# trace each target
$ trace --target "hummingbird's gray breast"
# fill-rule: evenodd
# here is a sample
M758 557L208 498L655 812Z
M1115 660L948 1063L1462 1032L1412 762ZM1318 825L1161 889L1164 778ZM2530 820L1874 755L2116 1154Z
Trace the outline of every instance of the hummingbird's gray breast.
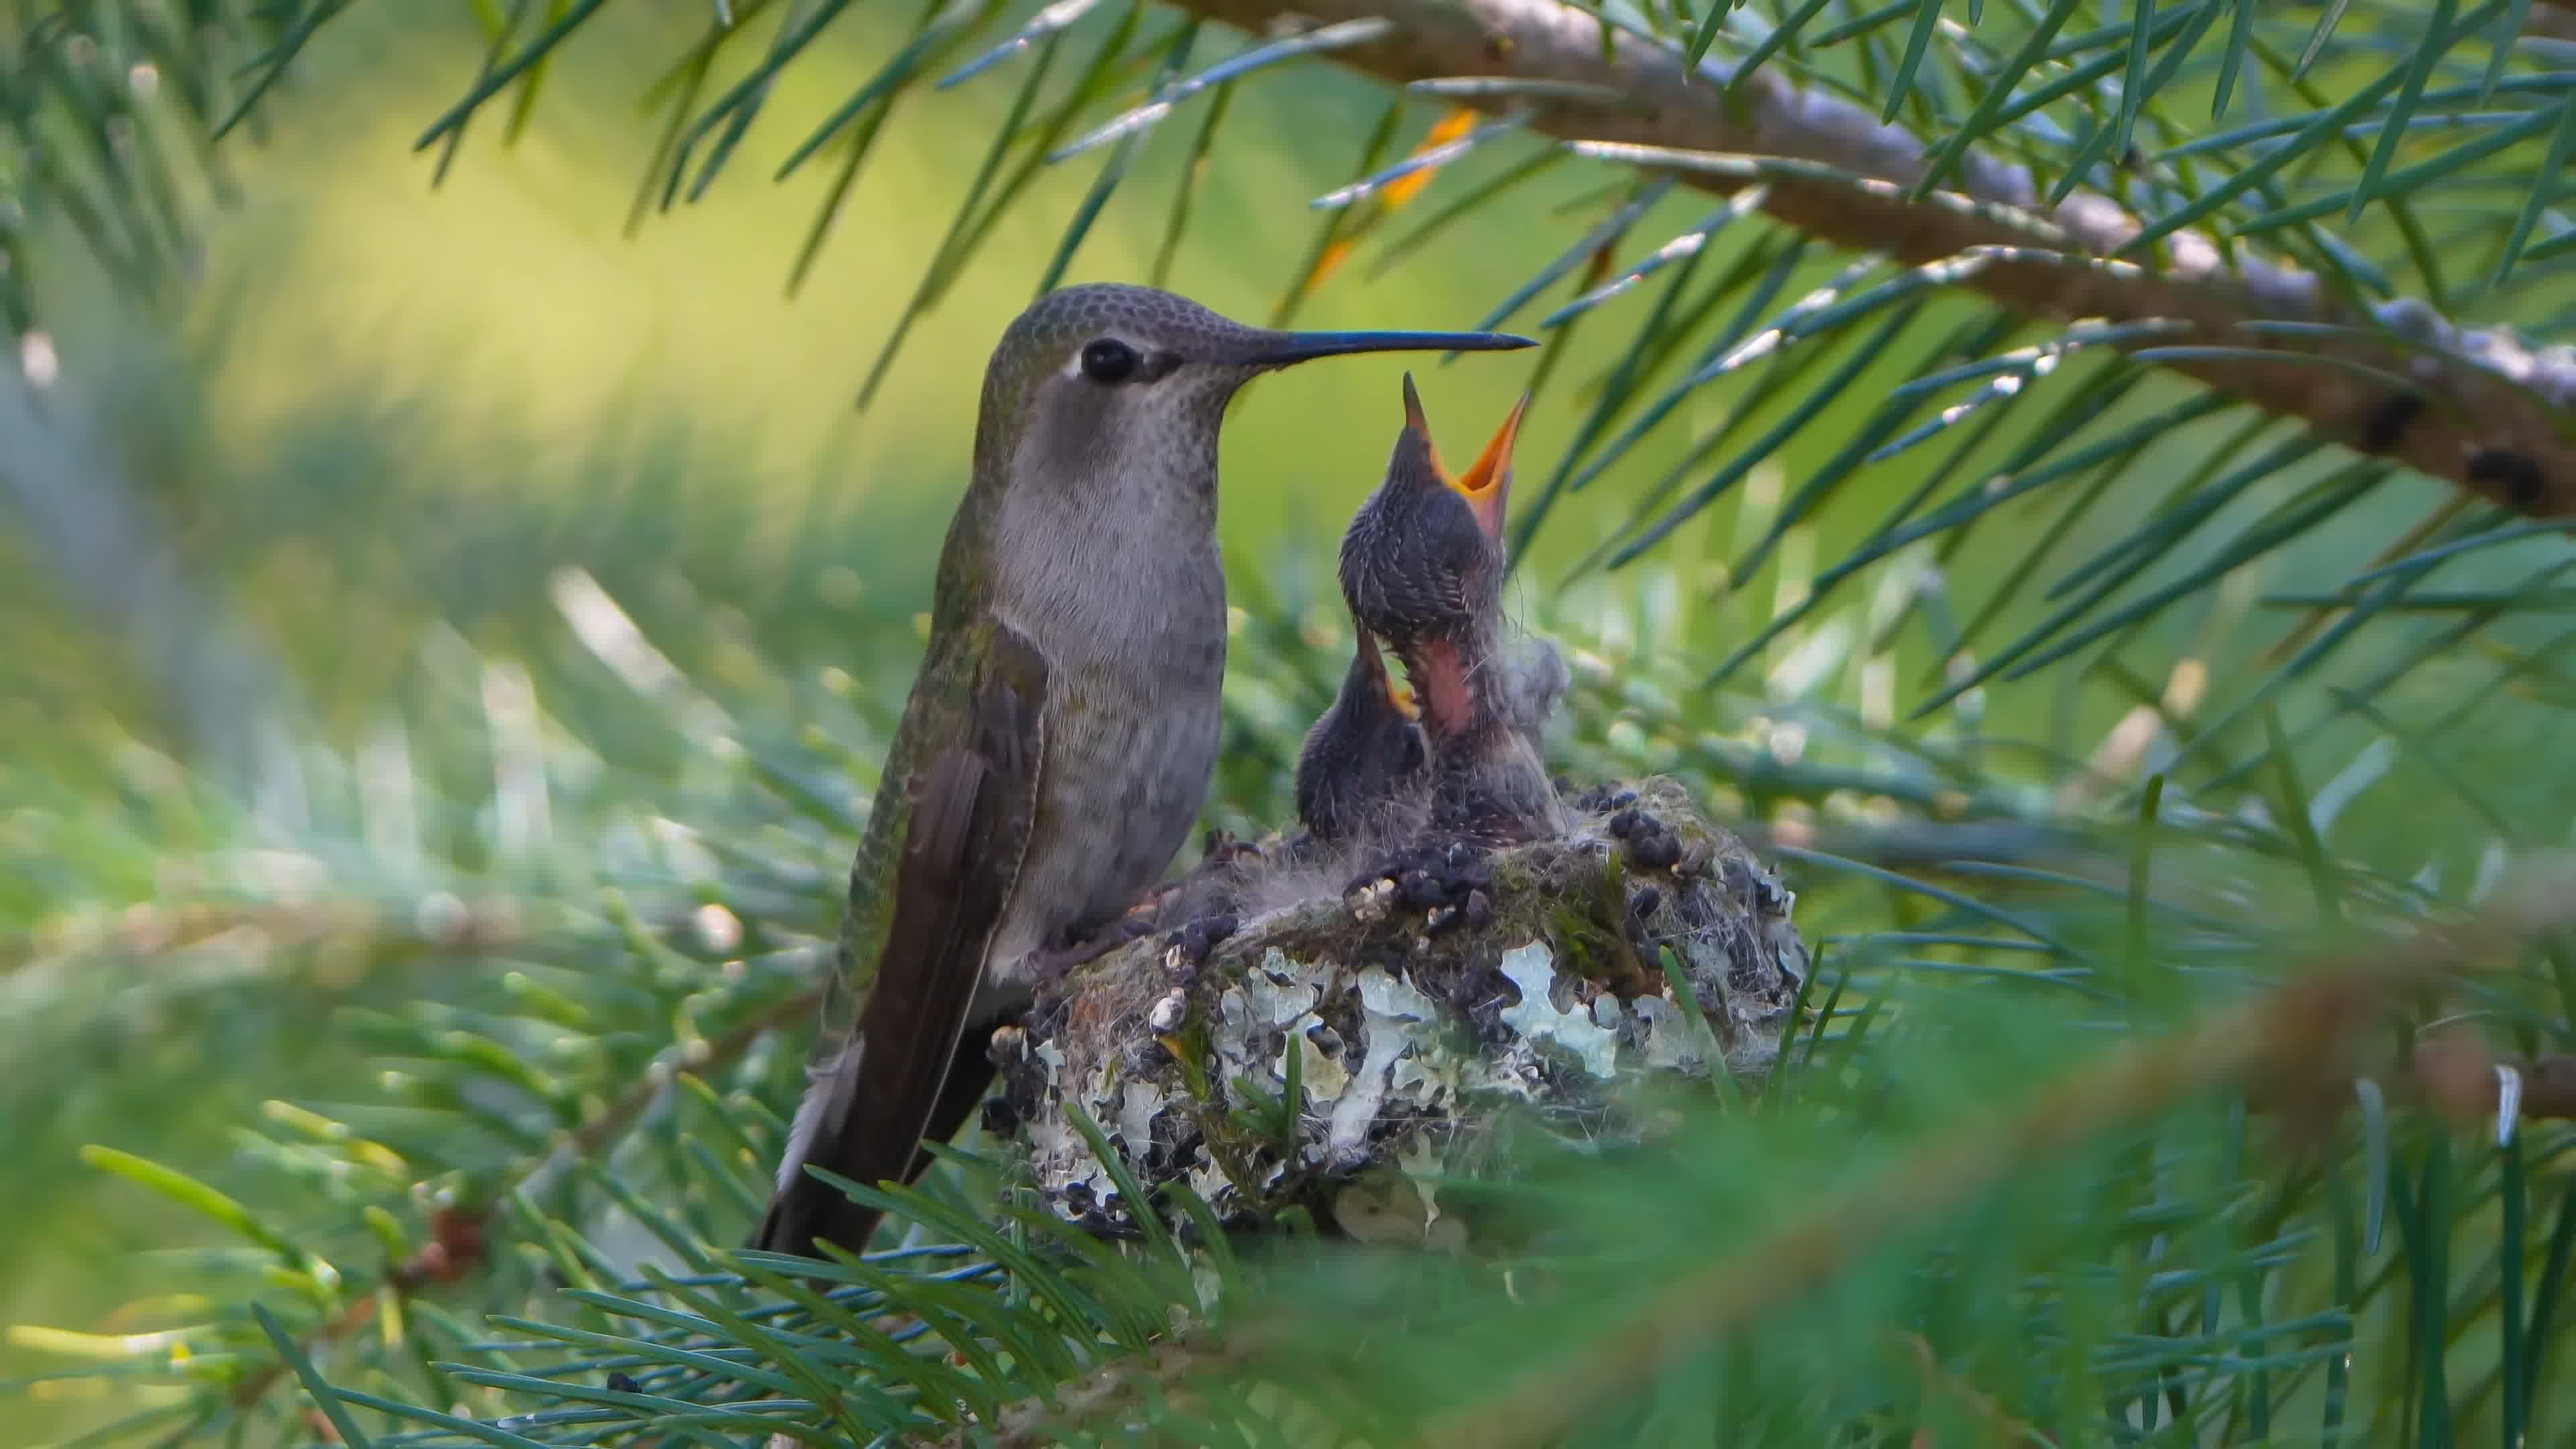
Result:
M1212 537L1181 542L1130 528L1093 536L1098 551L1074 549L1071 568L1024 571L1000 606L1005 618L1037 643L1051 665L1039 794L1029 847L987 964L991 1004L1000 1005L1026 989L1016 970L1028 953L1066 934L1084 935L1115 922L1167 869L1202 807L1219 745L1226 628L1223 580Z

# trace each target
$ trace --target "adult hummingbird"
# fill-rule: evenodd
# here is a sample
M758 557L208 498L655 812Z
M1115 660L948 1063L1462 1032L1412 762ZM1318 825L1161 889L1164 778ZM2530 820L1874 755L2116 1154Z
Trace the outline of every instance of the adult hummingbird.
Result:
M1453 477L1439 460L1410 374L1402 384L1406 419L1380 487L1356 515L1341 545L1340 581L1356 622L1397 652L1418 695L1432 759L1428 821L1433 829L1501 844L1551 835L1562 821L1539 746L1539 729L1567 683L1564 662L1544 640L1512 641L1499 598L1506 560L1502 539L1515 441L1528 398L1521 398L1473 464Z
M1324 846L1409 835L1425 824L1429 800L1429 749L1415 701L1408 688L1393 679L1377 639L1365 628L1359 628L1352 662L1337 697L1303 740L1294 778L1294 796L1299 817L1315 843Z
M1502 350L1534 345L1525 338L1485 333L1275 331L1238 324L1181 297L1135 286L1082 285L1044 295L1004 330L981 385L971 481L949 529L938 567L927 650L893 741L852 875L823 1031L754 1248L813 1257L820 1239L862 1251L879 1216L804 1170L815 1166L867 1185L913 1178L929 1164L922 1143L954 1134L991 1078L981 1030L1024 1008L1038 978L1106 949L1101 935L1163 874L1202 805L1218 746L1227 607L1215 533L1219 428L1229 400L1253 376L1322 357L1401 350Z

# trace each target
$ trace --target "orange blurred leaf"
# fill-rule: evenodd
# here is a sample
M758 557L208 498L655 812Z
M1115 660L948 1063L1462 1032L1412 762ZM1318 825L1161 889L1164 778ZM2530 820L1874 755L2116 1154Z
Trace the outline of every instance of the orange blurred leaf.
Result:
M1319 286L1353 254L1358 240L1423 191L1444 167L1432 165L1398 178L1377 191L1366 203L1366 212L1327 247L1301 289L1308 290ZM1479 114L1468 106L1452 107L1407 155L1417 156L1460 139L1473 129Z

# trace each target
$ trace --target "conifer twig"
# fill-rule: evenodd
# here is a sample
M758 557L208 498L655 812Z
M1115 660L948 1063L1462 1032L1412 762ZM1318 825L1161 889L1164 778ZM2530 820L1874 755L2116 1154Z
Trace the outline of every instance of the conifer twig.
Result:
M2493 1118L2504 1100L2500 1072L2513 1071L2521 1083L2516 1115L2523 1121L2576 1120L2576 1055L2556 1054L2529 1059L2490 1054L2475 1036L2462 1033L2436 1036L2419 1044L2409 1065L2415 1088L2438 1109L2457 1120L2480 1121Z

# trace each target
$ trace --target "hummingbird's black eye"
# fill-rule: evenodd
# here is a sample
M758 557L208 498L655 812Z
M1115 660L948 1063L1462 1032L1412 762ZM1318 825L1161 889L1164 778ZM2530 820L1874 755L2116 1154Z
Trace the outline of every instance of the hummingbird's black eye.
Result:
M1079 361L1084 374L1095 381L1110 384L1124 383L1136 374L1142 361L1137 351L1123 342L1110 338L1101 338L1088 343L1082 350Z

